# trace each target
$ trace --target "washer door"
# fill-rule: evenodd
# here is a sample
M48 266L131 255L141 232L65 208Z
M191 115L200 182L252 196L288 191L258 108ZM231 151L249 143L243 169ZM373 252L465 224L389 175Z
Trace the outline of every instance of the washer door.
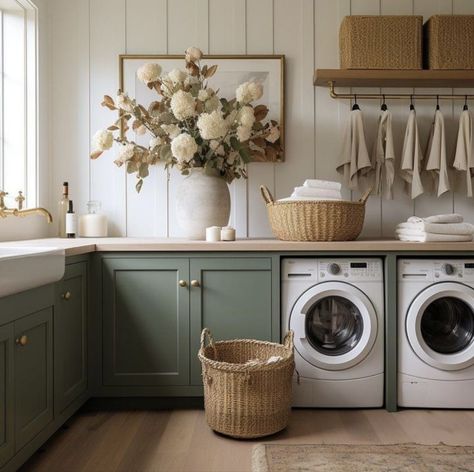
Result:
M452 282L431 285L419 294L413 301L408 310L405 323L408 340L415 354L423 361L429 365L441 370L460 370L474 364L474 289L463 284Z
M297 351L306 361L319 368L334 371L347 369L361 362L370 352L375 342L377 334L377 318L375 310L371 302L364 293L352 285L342 282L325 282L312 287L302 294L295 304L290 316L289 328L293 330L295 335L295 347Z

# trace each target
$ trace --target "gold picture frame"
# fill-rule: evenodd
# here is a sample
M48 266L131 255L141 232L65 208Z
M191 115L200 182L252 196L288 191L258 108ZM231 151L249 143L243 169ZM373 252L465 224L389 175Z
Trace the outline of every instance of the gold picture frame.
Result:
M255 54L253 55L203 55L201 62L211 62L218 65L217 71L211 82L218 82L220 70L229 75L231 71L228 70L231 65L238 68L238 72L232 70L232 78L240 83L245 81L245 77L252 78L253 74L265 78L264 89L264 96L261 101L270 109L269 118L274 119L278 122L280 130L280 144L283 150L281 157L277 162L282 162L284 158L285 140L285 55L279 55ZM137 87L141 86L136 79L136 70L145 62L158 62L165 70L175 68L183 68L184 62L184 55L179 55L121 54L119 58L119 89L140 100L137 96ZM143 85L143 94L148 89ZM261 162L274 162L276 161L262 160ZM237 79L240 72L242 80ZM246 60L249 68L245 68ZM266 68L261 66L267 64ZM131 82L133 75L133 84Z

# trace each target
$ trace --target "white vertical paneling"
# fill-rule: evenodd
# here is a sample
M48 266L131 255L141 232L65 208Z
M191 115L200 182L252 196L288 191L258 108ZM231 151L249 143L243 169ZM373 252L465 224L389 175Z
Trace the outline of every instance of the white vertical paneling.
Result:
M199 47L205 53L209 53L209 5L208 0L176 0L168 1L168 54L183 54L183 67L184 65L184 52L188 47L193 46ZM168 196L168 236L173 237L181 237L183 233L176 220L175 207L176 194L180 184L184 178L177 169L171 169L169 173Z
M51 58L51 87L53 91L51 103L51 115L53 120L51 145L51 152L55 159L51 166L52 174L51 209L56 216L57 207L56 203L60 198L63 181L68 181L70 185L71 197L74 201L76 212L81 213L85 211L86 203L89 199L89 101L89 3L72 0L55 0L51 5ZM54 224L54 234L57 235L57 225Z
M248 199L247 203L248 211L248 233L249 237L270 237L272 233L266 213L266 208L260 193L260 185L266 185L273 194L274 192L275 166L278 164L266 163L250 163L248 166L248 172L249 176L247 184L248 190ZM247 54L273 54L273 0L247 0L246 17Z
M299 185L306 179L315 175L314 162L314 87L312 81L312 77L314 70L314 5L312 1L304 0L297 2L290 2L283 0L274 0L274 30L279 33L275 35L275 51L286 55L286 117L286 121L289 125L286 135L286 161L277 165L275 171L275 193L276 198L289 196L295 186Z
M134 237L156 236L167 237L168 211L168 174L162 163L150 168L150 175L145 181L140 194L135 191L136 175L127 175L127 235ZM126 54L167 54L167 0L126 0ZM130 95L134 96L134 91L126 90ZM144 141L150 139L148 134ZM146 16L142 13L146 11Z
M394 100L387 103L392 115L393 133L396 157L395 162L395 179L393 187L393 200L386 200L382 199L382 238L393 237L396 225L405 220L414 213L414 202L407 193L404 188L404 182L399 176L400 162L403 143L410 102L409 100ZM413 10L413 0L400 0L396 2L388 0L381 0L381 14L386 15L411 15ZM400 93L404 94L413 92L413 89L382 88L382 93Z
M91 136L99 129L103 129L111 123L114 117L111 111L100 106L104 94L114 94L118 88L118 55L125 51L125 0L90 0L90 80ZM126 178L124 168L117 168L112 162L114 158L110 151L91 163L90 188L91 199L102 201L102 206L109 219L109 236L121 236L126 234Z
M448 192L439 198L431 193L426 193L415 199L415 206L414 211L416 215L422 217L437 213L449 213L453 211L453 196L452 192ZM435 100L419 100L416 104L416 108L421 138L423 143L423 150L425 150L434 113L436 104ZM452 0L414 0L414 15L423 15L425 21L431 16L435 14L448 14L452 13ZM448 125L448 129L451 127L449 122L452 117L452 105L447 101L441 101L440 106ZM424 94L429 94L446 93L446 89L415 89L415 93ZM447 150L449 157L449 147Z

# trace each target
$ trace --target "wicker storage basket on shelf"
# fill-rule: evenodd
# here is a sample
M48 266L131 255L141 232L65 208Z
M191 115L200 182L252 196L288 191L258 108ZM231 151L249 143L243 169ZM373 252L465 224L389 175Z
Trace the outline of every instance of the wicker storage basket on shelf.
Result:
M450 69L454 70L458 69L474 69L474 15L436 15L429 18L424 27L425 59L426 66L430 69Z
M422 69L423 65L422 54L422 38L423 16L346 16L341 23L339 35L340 51L340 68L346 69Z
M283 345L269 342L252 340L235 340L214 342L209 329L203 329L201 336L201 346L198 355L202 365L206 418L209 425L215 431L236 438L255 438L270 435L282 430L287 426L291 409L291 390L294 367L293 342L293 331L289 332L285 337ZM271 356L280 356L281 359L269 364L265 363Z
M291 241L344 241L355 240L362 230L365 214L365 204L371 191L367 191L358 202L344 201L296 201L275 202L267 187L261 185L261 192L265 201L273 234L280 240Z

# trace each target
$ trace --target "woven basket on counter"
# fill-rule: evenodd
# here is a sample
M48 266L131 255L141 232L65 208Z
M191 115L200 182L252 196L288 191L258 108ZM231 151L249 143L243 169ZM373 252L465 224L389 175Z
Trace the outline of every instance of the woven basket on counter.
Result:
M345 17L341 23L339 35L340 51L340 68L345 69L422 69L423 65L422 46L422 38L423 16L365 16L355 15Z
M291 409L292 376L294 369L294 356L293 331L288 332L282 344L246 339L214 342L209 329L203 329L201 336L201 345L198 355L202 365L206 418L209 425L215 431L236 438L255 438L270 435L282 430L287 426ZM280 356L281 359L273 363L265 363L271 356Z
M464 70L474 69L474 15L433 15L424 25L425 60L426 66L430 69L439 69Z
M365 204L372 190L367 190L358 202L344 201L293 201L275 202L267 187L261 185L261 192L265 201L273 234L280 240L291 241L344 241L355 240L362 230L365 214Z

